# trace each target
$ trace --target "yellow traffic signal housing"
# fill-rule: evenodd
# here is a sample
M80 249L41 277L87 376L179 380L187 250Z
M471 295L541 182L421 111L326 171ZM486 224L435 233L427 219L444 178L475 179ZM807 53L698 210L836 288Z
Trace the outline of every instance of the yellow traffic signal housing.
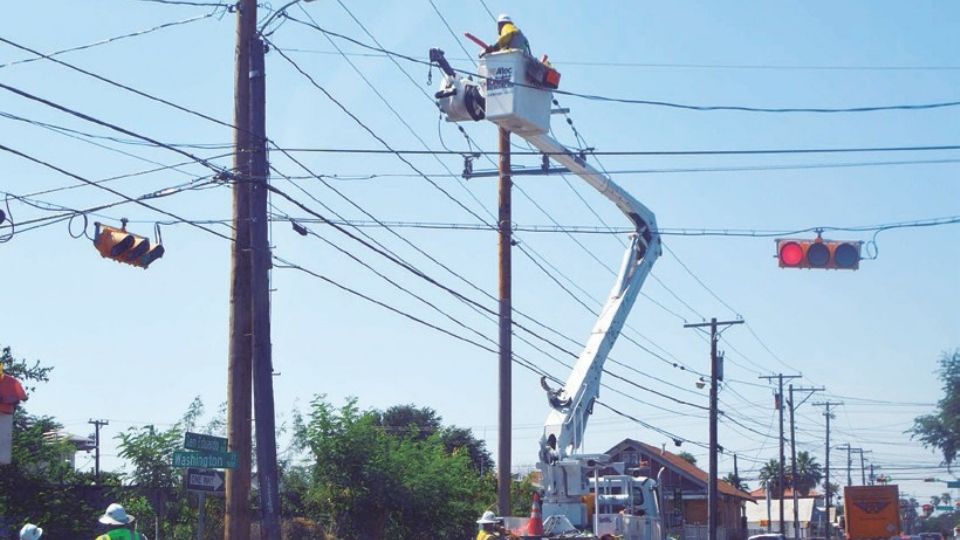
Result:
M128 264L146 269L151 263L162 256L164 252L164 248L162 244L153 245L147 238L127 232L125 228L118 228L95 223L96 228L94 239L94 244L99 253L104 257L123 263Z
M776 240L778 261L781 268L847 269L852 270L858 269L861 258L862 241L841 241L825 240L819 237L813 240L788 238Z

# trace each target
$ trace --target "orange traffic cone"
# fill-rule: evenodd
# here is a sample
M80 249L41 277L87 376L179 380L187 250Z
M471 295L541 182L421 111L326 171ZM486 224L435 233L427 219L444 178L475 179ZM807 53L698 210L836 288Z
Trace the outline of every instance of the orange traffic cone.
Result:
M533 536L544 535L544 530L542 516L541 502L539 493L535 492L534 491L530 519L527 528L527 534Z

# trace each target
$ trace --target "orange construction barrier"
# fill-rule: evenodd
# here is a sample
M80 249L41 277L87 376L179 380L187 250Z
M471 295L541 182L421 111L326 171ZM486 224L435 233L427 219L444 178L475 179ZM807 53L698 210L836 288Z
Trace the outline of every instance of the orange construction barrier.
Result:
M535 492L534 491L530 519L527 528L527 534L531 536L543 535L544 533L541 503L539 493Z

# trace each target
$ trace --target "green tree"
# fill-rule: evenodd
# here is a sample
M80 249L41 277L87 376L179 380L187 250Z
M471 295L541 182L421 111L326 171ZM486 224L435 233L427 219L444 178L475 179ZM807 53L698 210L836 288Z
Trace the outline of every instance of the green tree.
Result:
M487 491L482 477L474 471L468 452L463 449L449 451L437 431L425 436L418 430L385 430L382 413L358 408L356 399L349 399L341 408L336 408L319 396L312 401L308 413L295 421L295 436L299 446L308 453L309 464L304 469L294 468L286 478L296 478L296 487L285 495L286 500L299 506L311 520L323 524L327 532L342 540L373 538L444 538L467 537L475 527L474 521L484 508Z
M434 409L427 407L418 407L412 404L405 404L393 406L382 412L375 412L377 419L377 425L381 426L387 433L402 437L412 437L418 440L423 440L434 434L438 434L449 452L462 448L467 451L474 468L479 473L491 471L493 467L493 460L483 441L476 438L470 430L453 426L443 426L441 417Z
M942 453L943 459L947 466L951 465L957 456L957 452L960 447L960 348L950 352L943 352L939 360L938 376L941 382L944 395L938 402L935 413L916 417L913 426L910 430L911 437L919 440L924 447L937 449Z
M774 496L779 496L781 489L780 490L779 473L780 469L779 460L771 459L762 466L759 472L759 479L760 485Z
M746 482L745 482L738 476L731 472L726 475L723 480L738 489L742 491L749 491L749 488Z
M16 528L28 521L41 524L53 537L68 538L88 536L93 534L93 517L97 512L85 496L92 483L92 474L76 471L68 459L76 450L68 441L44 437L45 433L56 431L63 427L53 417L30 415L22 404L16 410L14 416L12 464L0 466L0 514L7 522L0 521L0 538L12 537ZM5 374L19 379L29 393L38 385L48 381L52 367L15 358L9 346L0 349L0 358ZM113 484L117 480L108 474L102 477L101 484Z
M682 451L677 454L677 456L686 461L692 465L696 465L697 461L696 457L690 453L686 451Z
M812 489L818 485L823 478L823 469L821 465L817 463L815 458L805 451L801 451L797 453L797 479L792 478L792 468L788 469L791 474L787 479L787 486L796 488L800 495L807 497Z
M163 537L186 540L196 537L195 529L198 509L183 486L182 470L172 467L172 453L182 448L185 431L196 431L209 432L223 426L218 416L204 429L198 429L198 421L203 416L204 406L199 398L194 398L181 420L173 425L161 430L152 425L131 428L117 435L119 456L126 461L130 470L122 476L129 486L120 498L120 502L137 517L142 528L149 528L155 520ZM207 537L222 537L222 521L216 518L221 512L208 511L209 523L206 533ZM208 501L208 509L222 507L221 501Z

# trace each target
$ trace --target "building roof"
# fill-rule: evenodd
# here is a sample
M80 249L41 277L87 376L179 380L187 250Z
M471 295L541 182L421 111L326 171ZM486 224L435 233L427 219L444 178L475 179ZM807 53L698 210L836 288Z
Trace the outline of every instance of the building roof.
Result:
M690 463L678 455L654 446L628 438L623 440L606 453L612 454L628 445L636 447L648 455L657 459L669 468L677 471L698 483L702 483L705 487L710 477L707 472ZM723 494L734 497L755 502L755 498L748 492L738 489L728 482L718 479L718 490Z

